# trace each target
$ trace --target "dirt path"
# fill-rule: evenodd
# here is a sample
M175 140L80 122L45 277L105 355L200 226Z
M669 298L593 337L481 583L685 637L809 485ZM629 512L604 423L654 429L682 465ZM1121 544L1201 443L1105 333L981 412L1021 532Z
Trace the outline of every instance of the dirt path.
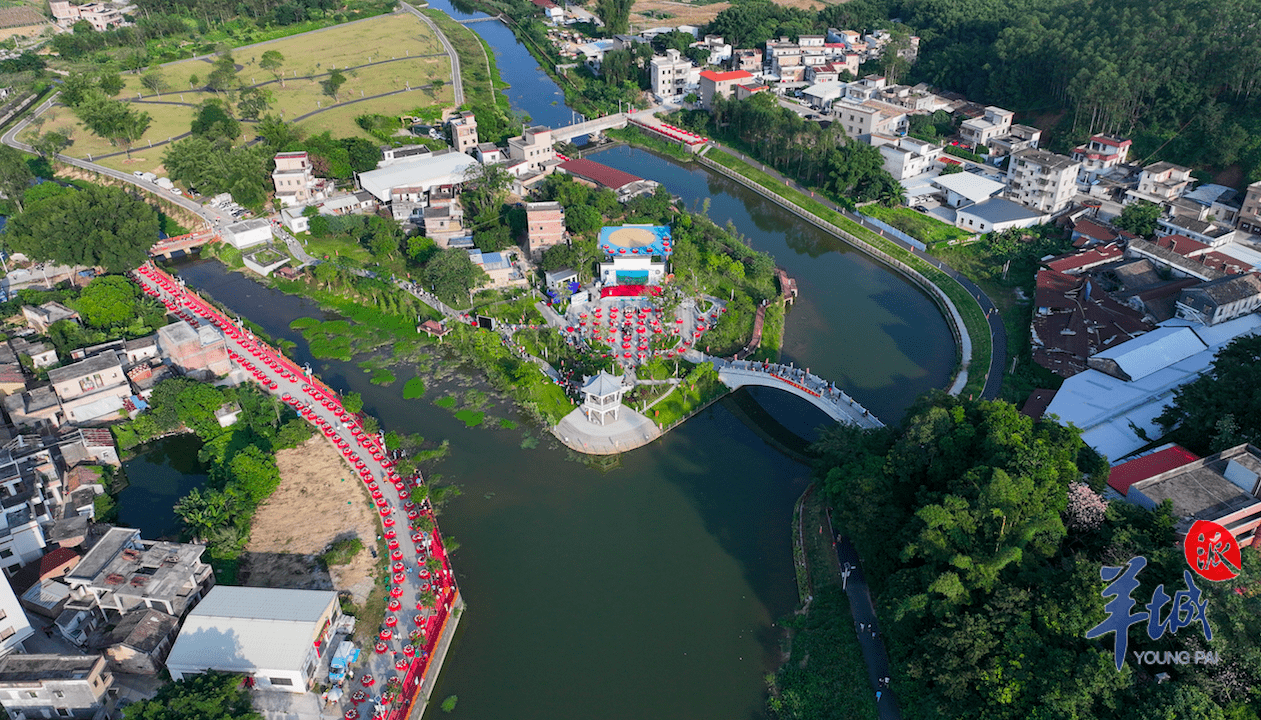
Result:
M350 592L356 604L362 604L372 589L371 573L375 564L369 550L375 546L378 524L370 507L364 487L352 474L335 449L323 437L315 436L298 448L278 452L276 458L282 480L280 486L256 512L243 570L248 574L246 584L253 586L319 589L333 589ZM349 564L334 566L327 572L318 565L317 558L334 540L358 536L364 547Z

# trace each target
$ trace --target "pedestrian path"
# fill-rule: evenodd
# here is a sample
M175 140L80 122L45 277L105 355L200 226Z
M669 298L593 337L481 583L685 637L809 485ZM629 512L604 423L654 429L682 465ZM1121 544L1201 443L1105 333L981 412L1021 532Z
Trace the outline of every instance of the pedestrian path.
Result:
M365 648L357 679L344 687L339 709L347 720L378 718L385 720L406 720L415 708L422 710L442 662L441 656L454 632L462 602L430 501L412 502L411 491L424 485L419 474L405 479L395 470L391 454L384 446L383 436L364 432L362 418L344 410L339 394L313 376L309 367L302 368L157 267L147 262L131 275L145 293L161 301L171 313L196 328L212 328L226 339L228 356L238 375L251 380L291 407L335 445L369 491L381 519L383 541L388 549L389 597L385 619L377 631L375 647Z

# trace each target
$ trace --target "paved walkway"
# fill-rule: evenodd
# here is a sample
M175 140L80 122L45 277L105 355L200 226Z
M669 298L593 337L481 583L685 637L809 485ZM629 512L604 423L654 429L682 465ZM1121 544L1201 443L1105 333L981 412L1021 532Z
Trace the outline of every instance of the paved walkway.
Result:
M465 101L462 77L460 73L460 60L456 51L437 24L427 16L408 3L400 3L404 9L417 17L431 29L436 35L450 59L454 103L456 107L463 105Z
M1006 360L1006 331L997 308L992 301L976 284L939 259L903 242L897 238L884 235L881 229L866 222L864 218L841 207L820 193L814 193L812 199L860 224L938 268L956 280L972 294L987 317L991 338L991 361L986 373L986 382L981 394L981 398L992 399L998 397L1002 382ZM755 167L792 189L810 194L812 191L767 165L742 153L711 140L711 146L716 150L742 160Z
M600 426L588 421L581 408L577 408L563 418L551 431L566 446L580 453L595 455L611 455L629 451L651 443L661 435L660 429L645 416L623 405L619 411L619 420Z
M878 692L877 707L880 720L902 720L896 698L891 689L882 685L882 678L891 677L888 655L882 638L871 595L862 570L860 558L848 539L842 538L835 544L839 565L850 573L843 584L850 603L858 640L867 666L869 679L873 693ZM832 526L829 512L828 527L831 537L836 538L836 533Z
M347 681L338 714L362 704L358 711L361 717L372 717L373 703L383 695L391 682L399 682L398 691L405 702L390 704L384 720L407 720L414 699L425 702L424 681L439 644L453 632L457 622L447 622L460 596L435 518L427 500L416 506L410 499L411 488L423 486L422 477L400 478L380 438L365 434L357 417L344 411L338 394L301 367L258 339L157 267L147 263L132 274L135 281L150 295L163 302L171 313L194 326L217 327L227 340L229 358L241 374L254 377L260 386L295 409L339 449L370 491L381 517L383 539L389 549L391 603L376 646L363 648L354 681ZM422 517L428 520L432 531L421 531L408 527Z

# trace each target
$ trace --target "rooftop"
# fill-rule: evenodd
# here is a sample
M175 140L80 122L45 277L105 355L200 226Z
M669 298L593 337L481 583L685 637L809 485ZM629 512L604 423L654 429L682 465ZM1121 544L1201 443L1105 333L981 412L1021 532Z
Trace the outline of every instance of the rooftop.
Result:
M1261 279L1251 273L1241 275L1234 275L1205 283L1196 287L1188 288L1183 292L1190 294L1202 294L1216 304L1221 305L1256 296L1261 293Z
M983 201L959 210L959 213L971 215L993 224L1008 222L1028 220L1041 217L1040 213L1005 198L993 197Z
M448 152L422 156L412 160L392 165L380 169L358 174L361 187L383 201L388 201L390 188L402 186L422 186L427 187L461 181L468 169L478 164L475 159L466 154L458 152Z
M700 77L706 79L716 82L747 80L753 79L753 75L746 71L741 70L737 70L725 72L707 70L700 73Z
M49 381L55 384L76 379L83 376L97 373L116 368L121 370L121 365L116 355L112 353L104 353L64 367L52 369L48 373Z
M93 646L103 648L118 644L122 644L142 652L150 652L157 648L179 624L178 619L161 611L150 609L138 609L124 615L113 629L99 637L94 639Z
M1253 494L1261 468L1261 458L1254 447L1244 444L1203 459L1195 460L1130 485L1130 492L1138 491L1154 502L1171 501L1174 516L1182 519L1184 524L1187 519L1216 519L1257 503L1259 499Z
M19 684L23 685L46 680L72 680L88 678L99 663L103 665L103 659L100 655L92 656L44 654L11 654L0 658L0 684Z
M629 173L609 167L593 161L584 159L573 159L560 163L558 167L565 172L615 190L631 183L640 181L643 179Z
M932 180L933 184L960 195L974 203L979 203L1000 193L1005 188L1005 184L971 173L965 172L945 175L940 175Z
M1176 444L1171 444L1150 454L1139 457L1113 467L1109 473L1108 485L1122 495L1126 495L1131 485L1200 459L1199 456Z
M1058 170L1063 170L1080 164L1071 158L1040 149L1031 148L1019 151L1014 154L1016 158L1048 168Z
M623 388L620 378L603 371L593 377L589 378L582 388L583 392L594 395L598 397L602 397L615 394Z
M141 540L139 530L111 527L65 578L72 587L85 586L104 588L113 593L140 597L169 598L179 595L183 590L205 550L205 545Z
M262 229L270 229L270 221L264 218L255 218L234 223L226 226L225 230L232 233L240 233Z

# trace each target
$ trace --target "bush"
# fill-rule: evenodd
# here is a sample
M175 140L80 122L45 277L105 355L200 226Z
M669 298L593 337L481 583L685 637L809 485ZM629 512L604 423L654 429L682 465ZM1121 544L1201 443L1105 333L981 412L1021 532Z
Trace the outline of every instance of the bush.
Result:
M319 563L326 569L332 566L349 564L363 549L363 543L358 537L340 539L331 544L327 550L319 556Z

